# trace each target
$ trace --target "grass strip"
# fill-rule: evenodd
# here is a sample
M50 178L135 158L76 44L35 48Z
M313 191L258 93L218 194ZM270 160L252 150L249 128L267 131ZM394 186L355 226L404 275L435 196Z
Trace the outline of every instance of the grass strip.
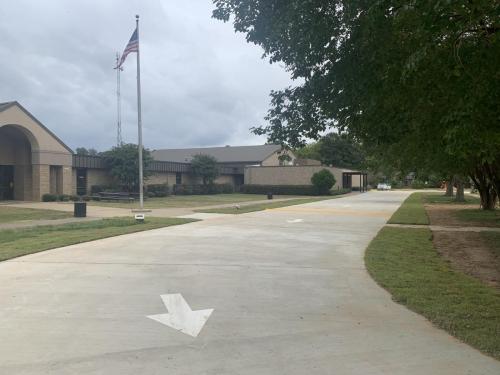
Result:
M0 261L9 259L54 248L120 235L176 225L184 224L197 220L176 218L147 218L144 223L137 223L133 218L128 217L124 218L113 218L96 221L49 226L42 226L24 229L4 230L0 230Z
M464 199L465 197L465 202L459 202L455 201L455 197L446 196L442 193L429 193L424 196L425 203L438 204L466 205L472 204L476 204L479 206L481 202L479 197L471 194L465 194Z
M36 209L0 206L0 223L9 223L18 221L29 220L50 220L68 218L74 216L69 212L64 212L53 210Z
M424 193L413 193L406 199L397 211L393 214L388 223L394 224L398 224L429 225L429 219L427 215L424 207L423 202Z
M270 203L264 203L241 206L238 208L234 207L230 207L209 209L198 210L195 212L209 213L232 214L241 214L259 211L290 206L295 205L315 202L330 199L334 199L340 196L330 197L318 198L292 199L292 200L274 202Z
M392 294L393 300L424 316L436 325L468 344L500 360L500 292L494 288L490 287L471 277L450 268L449 264L442 259L433 247L431 230L425 229L393 228L387 227L382 229L369 246L365 255L366 266L373 279Z

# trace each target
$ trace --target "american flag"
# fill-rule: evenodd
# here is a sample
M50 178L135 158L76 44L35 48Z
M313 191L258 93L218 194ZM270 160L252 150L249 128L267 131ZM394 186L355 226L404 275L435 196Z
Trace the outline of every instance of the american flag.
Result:
M119 63L118 62L117 68L120 68L124 62L129 53L134 52L138 52L139 46L138 36L137 29L135 29L127 45L124 50Z

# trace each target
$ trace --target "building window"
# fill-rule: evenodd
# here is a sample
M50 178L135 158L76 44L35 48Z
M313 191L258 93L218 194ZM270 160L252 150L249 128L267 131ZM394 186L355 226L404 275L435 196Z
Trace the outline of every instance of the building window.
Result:
M178 185L182 184L182 173L178 172L176 174L176 184Z

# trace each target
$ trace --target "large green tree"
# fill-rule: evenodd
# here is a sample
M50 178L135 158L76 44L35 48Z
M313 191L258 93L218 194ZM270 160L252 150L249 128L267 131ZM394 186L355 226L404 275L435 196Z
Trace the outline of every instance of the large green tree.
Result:
M123 145L113 147L112 149L101 154L104 157L107 164L110 169L110 174L119 181L123 188L130 192L137 192L139 188L139 174L138 145L134 144L121 144ZM143 149L142 155L143 157L143 173L144 179L147 179L151 173L147 167L153 160L149 150Z
M470 176L480 191L484 208L493 208L496 197L500 192L500 72L498 65L500 58L500 2L488 0L424 0L420 1L322 0L215 0L214 17L226 21L232 19L236 30L245 33L248 41L260 45L271 62L283 62L291 73L301 84L271 93L271 108L267 116L268 124L254 129L257 134L266 134L270 141L297 147L333 126L361 140L373 155L379 155L402 169L431 169L451 175L461 174Z
M216 158L212 156L203 154L194 155L191 161L191 165L192 171L194 175L201 178L203 185L213 184L214 181L219 174L219 169Z
M364 167L365 156L360 144L359 144L346 134L342 134L330 133L323 137L317 142L309 144L298 150L296 152L299 157L313 159L321 161L324 165L331 165L342 168L351 168L360 169Z
M96 156L99 154L97 150L93 148L90 148L88 149L84 147L80 147L76 148L76 153L77 155L92 156Z

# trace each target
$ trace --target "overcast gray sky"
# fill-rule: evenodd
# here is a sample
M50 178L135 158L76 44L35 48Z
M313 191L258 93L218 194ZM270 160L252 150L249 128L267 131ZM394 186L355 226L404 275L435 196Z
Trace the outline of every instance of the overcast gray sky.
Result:
M262 124L269 105L269 91L291 85L289 75L283 68L261 59L262 51L260 47L248 44L242 34L235 34L231 23L225 24L211 18L212 0L43 0L2 1L0 16L0 102L17 100L72 148L80 146L93 147L101 151L110 148L116 141L116 76L113 67L116 52L122 52L135 27L135 13L141 16L140 33L144 142L147 148L175 148L205 146L262 144L266 139L249 134L250 126ZM122 124L124 141L137 143L136 86L136 67L135 54L130 54L125 63L122 75Z

